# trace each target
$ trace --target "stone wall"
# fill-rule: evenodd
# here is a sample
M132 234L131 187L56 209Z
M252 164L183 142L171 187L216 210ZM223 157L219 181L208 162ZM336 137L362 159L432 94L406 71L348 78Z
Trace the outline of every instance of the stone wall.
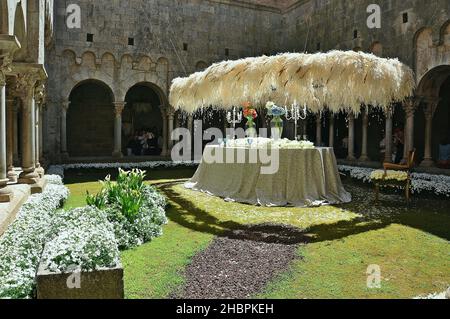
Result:
M370 51L382 57L396 57L417 71L417 84L436 66L450 64L450 29L449 24L450 2L446 0L384 0L378 1L382 11L382 29L369 29L366 22L368 17L367 6L374 1L318 0L282 1L260 0L139 0L121 1L99 0L62 0L55 3L55 44L50 53L48 68L50 74L48 107L46 117L46 153L50 160L59 159L61 139L61 109L74 87L86 80L93 79L101 81L111 88L115 101L123 101L129 89L137 83L150 83L154 85L164 103L163 107L167 107L167 95L171 81L174 77L183 76L202 69L216 61L289 51L302 52L328 51L333 49ZM81 6L82 20L82 29L68 29L65 24L66 6L71 3L77 3ZM88 33L93 35L93 42L86 42ZM404 22L404 13L408 21Z
M228 4L223 1L160 0L140 1L103 1L73 0L69 1L56 1L55 6L55 45L50 52L48 67L51 78L49 85L49 101L46 115L46 152L50 160L56 160L60 151L60 108L69 96L72 89L85 80L95 79L103 82L112 89L115 101L123 101L129 89L136 84L144 82L156 84L167 103L167 95L171 81L174 77L187 75L217 61L274 53L282 50L282 37L280 32L282 25L282 16L279 9L250 3ZM68 29L65 24L66 6L71 3L80 4L82 16L82 29ZM93 42L86 42L88 33L93 34ZM135 45L128 45L132 38Z

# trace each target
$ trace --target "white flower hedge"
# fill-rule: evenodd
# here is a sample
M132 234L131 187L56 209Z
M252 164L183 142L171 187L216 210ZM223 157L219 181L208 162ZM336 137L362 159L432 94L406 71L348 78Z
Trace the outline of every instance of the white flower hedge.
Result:
M64 178L64 171L70 169L121 169L125 170L138 169L146 169L148 170L160 168L167 168L190 167L194 167L198 166L198 163L191 161L146 161L148 162L126 163L77 163L73 164L53 165L49 167L48 172L49 174L58 175Z
M106 213L89 206L68 211L60 210L55 215L52 221L52 229L55 230L55 237L46 244L42 257L42 262L47 270L54 272L62 272L73 271L76 269L87 271L103 268L109 268L116 267L119 263L120 258L113 227L108 220Z
M68 198L69 192L67 188L62 185L61 177L48 177L49 183L42 194L32 195L19 212L17 218L0 239L0 298L27 298L32 296L35 280L36 270L40 260L44 246L52 232L51 221L57 209L61 206L62 202Z
M443 196L450 197L450 176L440 175L435 175L423 173L411 173L411 188L412 192L417 194L421 193L426 192L432 193L439 196ZM339 165L339 171L350 175L351 178L359 180L366 183L371 183L371 175L375 170L370 168L356 167L345 165Z

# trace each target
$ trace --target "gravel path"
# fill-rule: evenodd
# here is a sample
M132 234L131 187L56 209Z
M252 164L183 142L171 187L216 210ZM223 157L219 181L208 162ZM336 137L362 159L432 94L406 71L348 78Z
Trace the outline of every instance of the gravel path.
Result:
M238 298L249 298L260 292L276 274L287 269L291 261L297 257L297 246L306 241L298 229L285 226L267 225L259 225L231 232L222 237L217 237L209 247L194 257L192 262L185 270L186 283L181 292L174 295L175 298L199 299Z

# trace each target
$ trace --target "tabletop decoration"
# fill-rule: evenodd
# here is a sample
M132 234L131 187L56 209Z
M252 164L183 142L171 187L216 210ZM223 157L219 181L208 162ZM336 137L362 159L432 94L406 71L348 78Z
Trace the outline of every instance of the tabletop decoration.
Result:
M272 116L271 125L271 130L272 138L276 140L281 139L283 131L283 121L281 117L285 115L286 115L286 111L284 108L277 106L274 102L270 101L266 103L266 107L268 111L268 116Z
M257 110L252 107L250 102L245 102L243 105L244 108L243 115L247 120L246 127L246 133L247 137L249 137L253 138L257 137L257 133L256 126L254 121L258 116Z

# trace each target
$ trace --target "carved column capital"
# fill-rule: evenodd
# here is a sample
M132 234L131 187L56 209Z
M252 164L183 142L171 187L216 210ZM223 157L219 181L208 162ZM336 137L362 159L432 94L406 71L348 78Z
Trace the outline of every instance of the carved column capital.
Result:
M121 116L124 109L126 105L126 102L123 101L113 102L114 108L114 112L116 117L120 117Z
M0 86L5 86L6 84L6 73L8 73L12 71L11 67L12 61L12 59L9 54L0 57Z
M35 88L36 84L40 78L38 72L34 71L30 71L23 73L19 73L16 80L16 86L14 91L15 91L18 97L23 98L33 97L35 92Z
M440 98L430 97L425 97L422 99L423 105L423 109L425 116L426 119L432 119L434 115L438 105L440 101Z
M407 98L403 103L403 108L405 112L406 116L406 117L410 117L414 116L415 113L419 105L420 105L421 99L412 97L411 98Z
M34 92L34 97L37 104L41 106L45 104L46 100L46 87L44 82L42 81L37 82Z

